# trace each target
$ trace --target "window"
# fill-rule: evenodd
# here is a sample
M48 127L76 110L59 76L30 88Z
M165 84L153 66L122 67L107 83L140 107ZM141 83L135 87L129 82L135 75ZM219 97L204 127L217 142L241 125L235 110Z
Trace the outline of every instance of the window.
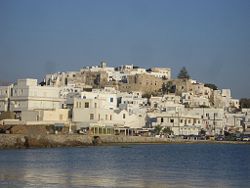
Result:
M93 120L94 118L94 114L90 114L90 120Z
M85 108L89 108L89 102L85 102Z
M180 123L183 123L183 119L182 120L181 118Z
M164 118L162 116L161 121L162 124L164 122Z
M100 120L100 114L98 114L98 120Z
M97 103L94 103L94 107L97 108Z
M174 119L170 119L170 122L173 123L174 123Z
M110 120L112 120L112 115L110 115Z
M113 103L113 98L110 98L110 102Z
M105 120L108 120L108 115L106 113L105 118Z
M126 117L125 113L124 115L123 113L123 119L127 118Z

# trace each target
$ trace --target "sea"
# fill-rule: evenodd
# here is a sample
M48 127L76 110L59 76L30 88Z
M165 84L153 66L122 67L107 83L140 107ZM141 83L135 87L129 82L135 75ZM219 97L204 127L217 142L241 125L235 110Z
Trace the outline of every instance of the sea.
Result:
M0 187L46 187L50 188L65 187L141 187L169 188L196 187L250 187L250 145L240 144L139 144L137 145L91 146L87 147L63 148L35 149L12 149L0 150Z

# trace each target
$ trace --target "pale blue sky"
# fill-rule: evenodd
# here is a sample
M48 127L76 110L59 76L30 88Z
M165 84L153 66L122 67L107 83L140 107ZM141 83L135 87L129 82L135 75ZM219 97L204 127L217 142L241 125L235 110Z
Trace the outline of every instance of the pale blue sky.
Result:
M250 0L244 0L114 0L75 0L71 1L59 0L28 0L19 1L0 0L0 80L14 81L19 78L33 77L41 80L47 72L78 70L85 65L96 65L103 60L107 61L110 66L117 66L123 64L132 64L147 68L154 66L171 67L175 78L182 66L186 66L192 78L204 82L214 83L221 88L231 88L233 96L237 98L250 97Z

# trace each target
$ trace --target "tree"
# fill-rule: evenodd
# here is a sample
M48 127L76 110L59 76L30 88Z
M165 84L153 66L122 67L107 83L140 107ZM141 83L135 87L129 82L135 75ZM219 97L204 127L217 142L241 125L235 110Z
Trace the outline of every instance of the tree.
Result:
M173 132L169 127L165 127L162 131L164 134L168 134L169 135L173 134Z
M154 129L154 133L157 135L159 135L163 127L160 125L156 125Z
M205 87L209 87L209 88L214 90L218 90L218 87L214 84L209 83L205 83L204 85Z
M41 86L45 86L46 84L46 82L44 81L42 81L38 84Z
M202 136L206 135L206 130L202 129L199 131L199 135L203 135Z
M190 79L190 77L186 68L184 66L180 71L177 77L179 79Z
M163 94L175 93L176 87L175 89L175 84L174 86L172 81L167 81L169 82L164 83L162 87L162 90Z
M147 93L149 92L142 94L142 98L145 98L150 99L151 97L151 93Z
M240 107L243 108L250 108L250 97L249 99L245 98L241 98L243 99L240 99Z

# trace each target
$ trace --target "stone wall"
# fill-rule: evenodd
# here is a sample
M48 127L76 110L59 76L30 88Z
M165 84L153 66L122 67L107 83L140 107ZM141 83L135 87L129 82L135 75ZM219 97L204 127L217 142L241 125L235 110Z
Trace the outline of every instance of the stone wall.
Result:
M72 134L72 135L68 134L62 135L36 135L14 134L0 134L0 148L36 148L53 147L78 146L91 145L92 143L93 138L89 136L85 135Z
M130 144L137 143L168 143L177 144L177 143L181 144L186 143L184 144L205 143L213 143L242 144L250 144L249 142L243 142L227 141L219 142L207 140L196 141L194 140L188 141L190 140L181 140L175 139L173 140L165 138L146 137L138 136L121 136L115 135L109 136L111 135L92 136L76 134L54 135L45 135L29 136L22 134L0 134L0 149L15 148L37 148L60 147L66 147L87 146L104 144L127 144L132 143Z
M164 82L164 80L151 75L143 74L137 74L135 75L129 75L128 78L128 82L126 83L119 83L119 90L123 92L127 92L138 91L142 92L143 94L148 93L156 93L160 91Z
M97 136L93 136L77 134L68 134L56 135L52 134L44 135L37 135L17 134L0 134L0 148L28 148L59 147L81 146L101 144L124 143L160 143L167 142L167 139L150 137L130 136L105 135Z

